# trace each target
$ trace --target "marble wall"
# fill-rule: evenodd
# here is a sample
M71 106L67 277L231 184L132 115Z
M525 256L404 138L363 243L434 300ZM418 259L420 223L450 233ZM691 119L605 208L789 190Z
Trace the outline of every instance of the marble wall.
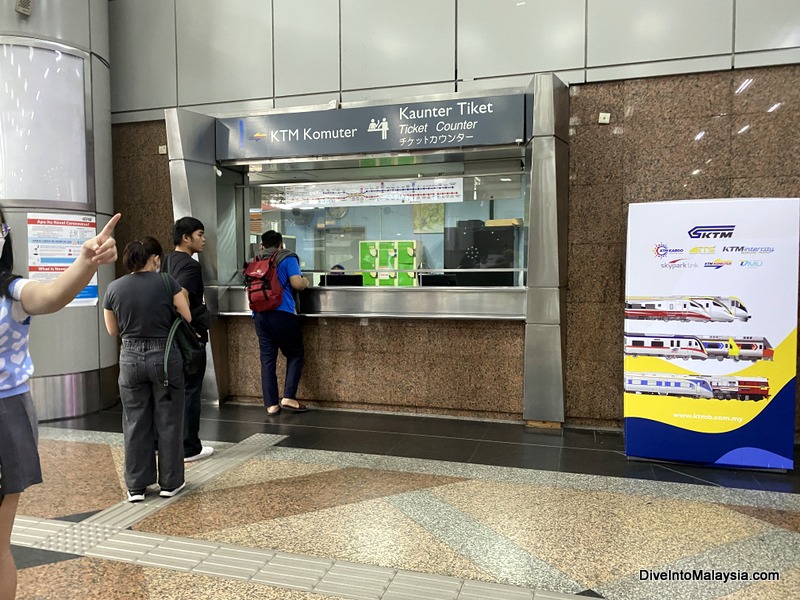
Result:
M147 235L157 238L166 252L172 250L172 233L173 217L171 187L168 156L158 154L158 145L167 145L165 122L160 121L113 125L112 129L113 141L112 147L114 208L124 216L115 229L115 236L121 252L117 267L117 274L122 276L121 250L127 243Z
M627 209L629 203L679 199L739 197L800 197L800 81L800 65L785 66L571 86L570 124L569 278L567 329L566 416L574 424L619 424L622 417L622 355L619 342L623 332L624 270ZM598 124L599 112L611 113L610 124Z
M799 197L800 188L800 65L794 65L571 86L570 121L569 282L567 301L566 419L573 425L620 427L622 419L622 349L626 220L628 203L660 200L729 197ZM299 394L303 398L339 407L520 419L522 412L522 362L524 331L522 323L370 319L365 327L353 319L308 319L304 327L308 349L307 367ZM167 157L157 154L157 145L167 143L163 122L114 125L114 188L116 208L126 215L117 232L121 245L141 234L152 234L168 245L172 218ZM227 366L231 396L259 402L258 348L250 320L236 317L228 322ZM611 113L610 124L597 124L599 112Z

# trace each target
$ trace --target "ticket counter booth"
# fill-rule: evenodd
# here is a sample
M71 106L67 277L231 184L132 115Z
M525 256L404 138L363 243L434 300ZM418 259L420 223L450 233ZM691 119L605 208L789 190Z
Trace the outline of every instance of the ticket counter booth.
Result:
M200 258L206 281L206 301L217 317L211 340L218 398L258 401L259 361L241 274L242 264L256 252L261 233L271 229L281 232L313 285L300 296L308 358L299 396L321 406L563 422L564 292L566 281L566 213L568 165L568 95L566 86L550 73L535 76L528 87L467 95L461 93L402 99L386 104L356 103L217 119L178 109L167 110L168 141L175 217L194 215L206 224L207 250Z

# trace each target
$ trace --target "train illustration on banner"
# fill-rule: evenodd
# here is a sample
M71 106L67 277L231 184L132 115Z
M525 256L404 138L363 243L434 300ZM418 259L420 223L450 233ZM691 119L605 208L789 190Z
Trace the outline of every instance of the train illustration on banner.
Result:
M627 297L624 315L626 319L659 320L668 321L675 320L687 322L725 322L742 321L746 322L751 318L744 304L739 298L733 297L707 296L662 296L658 297Z
M763 360L774 361L774 350L769 341L764 337L741 336L737 337L670 334L657 334L625 333L625 354L633 357L642 356L651 356L669 359L716 359L720 361L725 359L754 361Z
M737 400L750 400L755 401L766 400L769 396L769 384L767 378L761 377L746 377L695 375L685 375L662 373L652 373L624 372L624 392L640 394L648 394L664 396L680 396L704 399Z

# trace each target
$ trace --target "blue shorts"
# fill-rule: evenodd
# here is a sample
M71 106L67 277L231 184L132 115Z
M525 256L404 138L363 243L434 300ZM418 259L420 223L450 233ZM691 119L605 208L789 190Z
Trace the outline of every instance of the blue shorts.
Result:
M38 425L34 406L29 392L5 398L0 398L0 496L19 493L31 486L42 482L42 476L37 445L38 441Z

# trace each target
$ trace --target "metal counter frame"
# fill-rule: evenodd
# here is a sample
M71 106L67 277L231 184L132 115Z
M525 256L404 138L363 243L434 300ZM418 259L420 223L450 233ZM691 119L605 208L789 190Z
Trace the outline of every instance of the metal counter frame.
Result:
M523 390L523 418L528 421L564 422L565 306L567 279L567 220L569 161L568 149L569 95L567 86L551 73L536 74L527 88L506 93L523 93L533 96L532 113L525 114L525 122L531 126L529 142L513 151L523 153L522 166L530 175L528 233L527 288L311 288L304 296L302 312L311 317L346 317L517 320L525 322ZM234 204L236 181L228 176L238 174L225 167L248 165L248 161L224 161L215 156L215 118L181 109L167 109L166 116L174 217L195 216L206 224L207 247L201 258L207 293L206 300L213 313L223 316L250 315L240 280L219 280L220 273L238 273L243 257L219 249L234 247L238 232L246 223L246 214ZM272 166L277 171L285 170L289 181L292 169L330 159L322 154L305 157L273 160L267 157L249 162ZM465 149L461 152L491 156L498 148L490 146ZM394 152L386 157L436 158L429 152L409 153ZM426 101L467 98L470 94L460 92L439 97L427 97ZM371 103L350 103L341 105L341 111ZM380 156L364 155L369 160Z
M309 317L362 317L444 319L475 319L526 320L526 288L425 288L415 287L401 288L309 287L300 294L300 313ZM216 291L218 302L217 311L220 316L250 316L244 286L230 286L206 289L207 296Z

